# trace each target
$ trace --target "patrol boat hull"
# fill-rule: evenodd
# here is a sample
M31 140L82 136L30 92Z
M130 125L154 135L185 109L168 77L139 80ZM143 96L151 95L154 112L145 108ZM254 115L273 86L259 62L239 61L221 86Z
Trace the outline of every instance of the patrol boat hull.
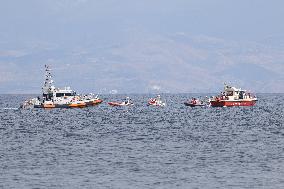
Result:
M237 100L233 101L225 100L222 100L218 101L210 101L211 106L214 107L225 107L240 106L253 106L255 105L257 100Z

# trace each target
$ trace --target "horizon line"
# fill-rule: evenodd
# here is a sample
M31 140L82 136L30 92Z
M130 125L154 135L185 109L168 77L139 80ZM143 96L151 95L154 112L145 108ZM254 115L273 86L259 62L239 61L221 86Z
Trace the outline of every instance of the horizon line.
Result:
M153 93L136 93L130 92L132 93L118 93L114 94L110 93L93 93L91 94L99 95L127 95L131 94L133 95L150 94L208 94L217 93L218 95L218 92L187 92L177 93L169 92ZM41 93L0 93L0 95L41 95ZM284 92L260 92L258 93L254 92L254 94L284 94ZM89 94L91 93L76 93L80 95L83 94Z

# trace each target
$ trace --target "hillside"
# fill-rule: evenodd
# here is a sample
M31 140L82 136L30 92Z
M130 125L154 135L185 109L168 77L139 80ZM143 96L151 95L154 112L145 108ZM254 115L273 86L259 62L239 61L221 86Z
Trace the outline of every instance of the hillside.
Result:
M120 93L171 92L175 93L184 92L216 92L222 89L223 81L258 92L284 92L284 48L273 44L268 41L262 42L233 41L207 36L194 36L184 33L157 34L138 31L125 31L120 38L113 38L108 41L96 42L95 38L81 44L67 46L60 44L35 41L27 43L23 43L21 47L15 48L4 43L0 43L0 93L39 93L43 80L43 64L50 64L54 70L55 80L58 86L68 85L81 92L91 92L108 93L112 90L116 90Z

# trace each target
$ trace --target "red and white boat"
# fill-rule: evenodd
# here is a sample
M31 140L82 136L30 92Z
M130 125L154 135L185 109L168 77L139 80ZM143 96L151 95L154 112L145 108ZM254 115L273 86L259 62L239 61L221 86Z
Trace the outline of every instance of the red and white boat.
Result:
M121 102L109 102L108 104L111 106L127 106L134 105L133 102L132 103L129 97L126 97L125 101Z
M224 90L219 96L213 97L209 99L210 105L213 107L222 107L241 106L251 106L255 105L257 100L256 96L251 93L244 90L229 86L225 84Z
M149 99L148 104L146 105L151 106L165 106L166 104L166 103L162 101L160 95L159 95L155 98L153 98Z
M102 100L97 96L99 95L93 96L95 95L91 93L88 95L86 95L82 97L83 101L85 102L87 106L95 106L102 103L104 101Z

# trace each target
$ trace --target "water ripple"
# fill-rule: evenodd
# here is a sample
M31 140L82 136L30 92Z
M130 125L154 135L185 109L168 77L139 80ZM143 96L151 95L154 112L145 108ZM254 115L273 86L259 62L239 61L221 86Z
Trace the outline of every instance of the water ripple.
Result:
M19 103L30 96L0 95L0 134L1 140L0 157L1 161L0 168L1 173L0 186L4 188L283 188L284 182L284 118L283 114L284 106L284 98L282 94L264 94L259 96L259 102L253 107L211 108L192 108L186 107L182 104L191 94L186 95L166 95L167 106L163 108L155 107L147 107L145 103L149 96L145 95L132 95L136 105L131 107L113 108L104 103L98 106L83 109L23 110L16 109ZM123 96L106 96L106 100L123 98Z

